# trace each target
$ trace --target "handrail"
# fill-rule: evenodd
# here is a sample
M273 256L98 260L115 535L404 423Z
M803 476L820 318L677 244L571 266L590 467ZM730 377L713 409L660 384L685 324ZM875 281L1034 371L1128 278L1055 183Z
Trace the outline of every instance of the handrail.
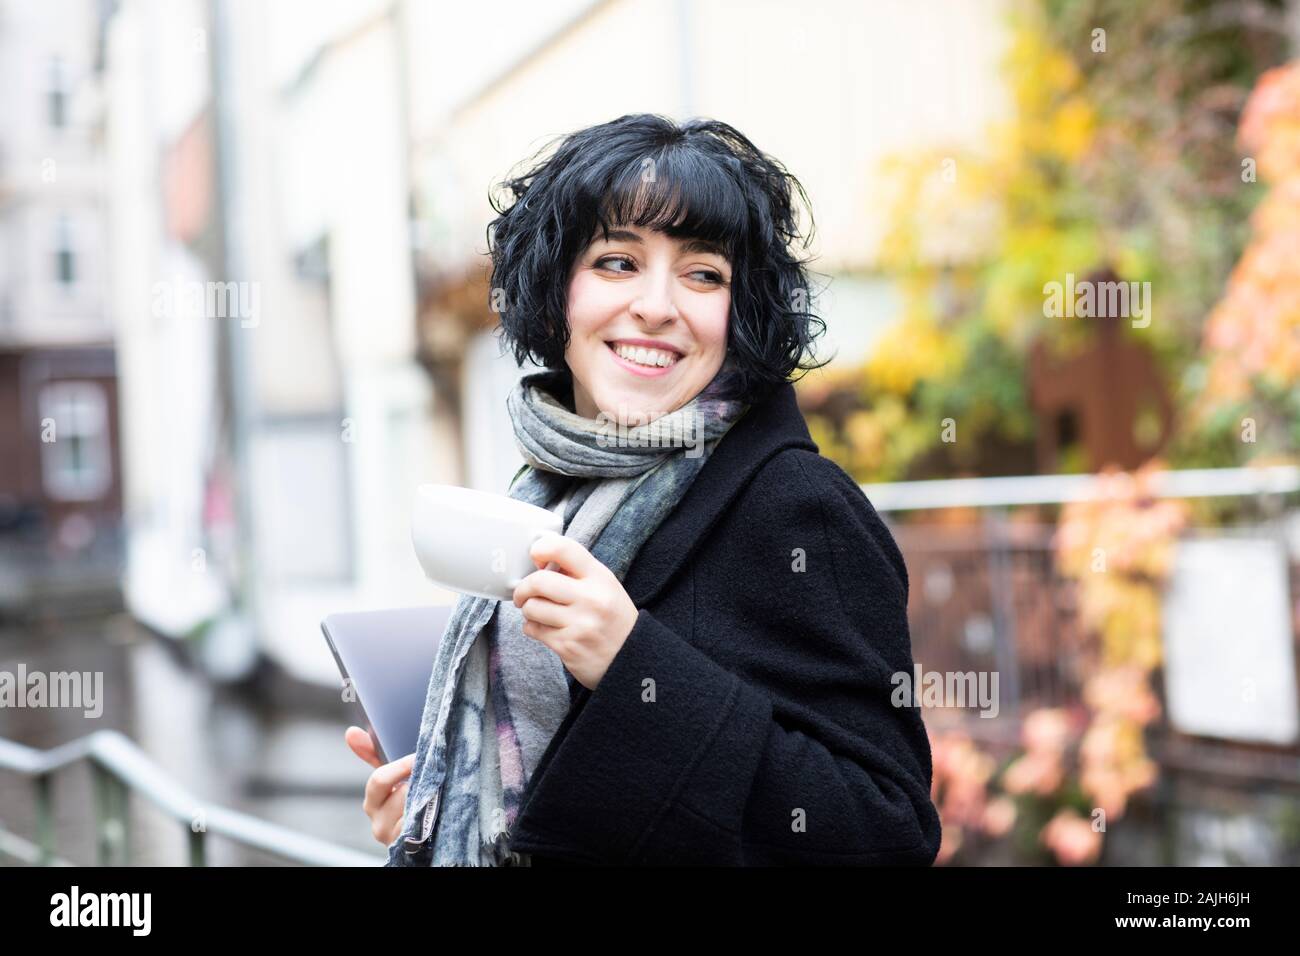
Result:
M116 730L101 730L44 752L0 737L0 767L31 778L37 789L39 842L45 862L55 862L49 823L49 782L54 772L87 759L97 768L97 788L100 804L100 857L124 856L125 791L136 791L177 822L184 825L189 835L192 864L204 865L205 836L217 835L291 861L314 866L377 866L383 858L347 848L220 806L207 806L169 776L130 739ZM201 828L194 830L195 814L201 815Z
M1010 531L1006 509L1017 505L1054 504L1092 500L1109 493L1108 479L1122 483L1133 480L1131 475L1120 473L1115 475L1079 474L974 478L860 484L860 488L875 510L887 518L894 513L949 508L981 508L985 531L975 546L989 553L988 575L989 601L994 621L995 651L998 670L1004 677L1005 713L1012 717L1019 713L1017 618L1012 564L1009 556L1015 540ZM1287 465L1236 468L1167 470L1154 472L1146 491L1156 498L1196 498L1230 496L1286 495L1300 490L1300 467Z
M1035 504L1057 504L1088 499L1095 496L1099 487L1099 476L1091 474L1046 475L930 480L860 484L861 488L877 512L886 512L963 507L1001 507ZM1300 490L1300 466L1279 465L1259 467L1171 470L1154 474L1151 488L1156 497L1191 498L1291 493Z

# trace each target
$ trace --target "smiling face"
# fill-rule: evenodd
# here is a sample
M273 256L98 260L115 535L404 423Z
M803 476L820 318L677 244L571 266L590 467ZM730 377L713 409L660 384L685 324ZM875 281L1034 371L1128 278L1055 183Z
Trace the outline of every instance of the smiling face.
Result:
M731 265L721 252L695 240L673 238L659 231L621 225L610 229L607 239L598 229L592 242L577 258L570 276L567 312L570 336L564 358L573 376L575 412L594 419L602 412L621 423L644 422L683 407L715 377L725 360L730 299Z

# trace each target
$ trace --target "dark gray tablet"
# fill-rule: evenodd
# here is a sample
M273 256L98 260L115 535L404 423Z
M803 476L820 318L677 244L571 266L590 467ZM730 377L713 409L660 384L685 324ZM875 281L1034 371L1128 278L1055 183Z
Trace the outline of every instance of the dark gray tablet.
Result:
M380 759L386 763L415 752L421 720L437 648L448 623L453 605L414 607L330 614L320 624L344 680L349 680Z

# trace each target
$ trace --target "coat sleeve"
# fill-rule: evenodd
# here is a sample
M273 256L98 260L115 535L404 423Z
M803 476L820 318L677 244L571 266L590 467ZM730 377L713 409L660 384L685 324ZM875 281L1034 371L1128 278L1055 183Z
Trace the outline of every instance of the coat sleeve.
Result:
M813 452L791 449L772 458L734 503L696 573L697 626L717 627L690 642L643 607L632 630L568 732L531 801L531 820L558 846L580 846L595 860L614 863L748 865L831 864L931 864L939 851L940 822L930 798L931 754L918 709L894 705L891 675L912 669L906 614L907 572L893 540L859 488L835 464Z

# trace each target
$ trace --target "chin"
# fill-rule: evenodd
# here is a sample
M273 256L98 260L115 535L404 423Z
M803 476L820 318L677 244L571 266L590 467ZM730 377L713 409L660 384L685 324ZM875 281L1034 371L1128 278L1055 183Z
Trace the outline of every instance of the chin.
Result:
M623 388L609 389L602 398L597 399L597 407L612 415L623 409L640 409L649 403L653 405L655 398L654 393L644 393Z
M606 393L606 400L596 400L597 407L603 410L609 417L617 419L624 412L642 415L648 413L663 414L671 410L665 406L669 399L667 393L648 389L644 391L624 389L616 389Z

